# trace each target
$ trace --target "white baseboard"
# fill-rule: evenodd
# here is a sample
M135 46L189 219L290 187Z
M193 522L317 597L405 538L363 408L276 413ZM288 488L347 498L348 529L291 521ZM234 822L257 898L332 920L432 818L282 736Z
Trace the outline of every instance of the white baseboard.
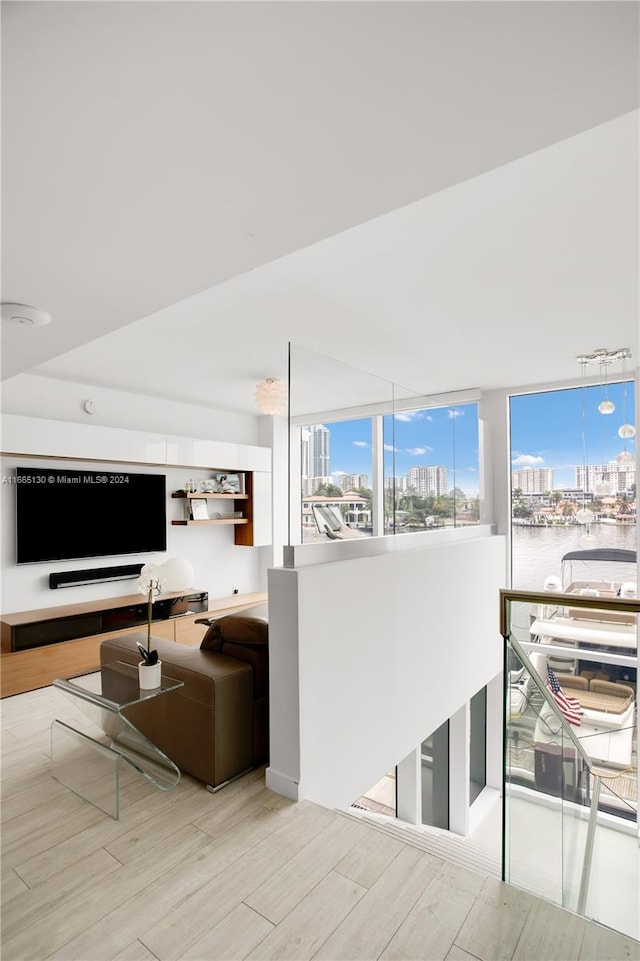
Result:
M300 801L299 790L299 783L289 776L277 771L269 766L266 771L265 783L267 788L272 791L295 801Z

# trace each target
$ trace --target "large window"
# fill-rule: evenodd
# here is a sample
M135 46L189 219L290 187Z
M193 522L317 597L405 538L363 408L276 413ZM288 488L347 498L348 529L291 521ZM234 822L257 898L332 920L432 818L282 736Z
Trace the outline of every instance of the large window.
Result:
M479 523L479 440L477 403L467 403L452 406L408 409L366 418L330 421L300 427L301 452L302 541L341 539L379 534L407 533ZM381 505L381 516L376 518L376 504Z
M321 540L372 535L372 480L373 470L372 447L372 418L365 418L308 425L301 428L302 543Z
M601 411L604 392L602 385L582 387L513 396L510 401L512 552L512 586L516 589L542 590L547 576L561 576L562 559L568 552L601 548L635 550L637 509L636 486L636 440L618 434L622 425L632 418L634 407L634 384L629 380L625 391L623 383L609 383L607 393L616 410L605 415Z
M384 478L385 532L400 533L479 523L479 440L477 403L468 403L454 406L405 410L384 417Z

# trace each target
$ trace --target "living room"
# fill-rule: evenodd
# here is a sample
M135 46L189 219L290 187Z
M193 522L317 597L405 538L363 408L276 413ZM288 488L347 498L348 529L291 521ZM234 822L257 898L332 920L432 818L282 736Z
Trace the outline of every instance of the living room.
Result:
M508 583L509 477L507 393L549 384L576 385L576 355L601 345L630 346L637 380L637 47L634 4L231 4L43 4L3 3L3 59L3 301L39 307L51 316L43 326L3 320L2 614L105 601L131 591L125 581L50 589L49 574L153 559L146 553L16 564L15 470L22 467L160 474L166 478L166 555L187 558L195 569L194 590L208 593L209 603L266 592L282 646L273 652L274 703L270 786L290 801L261 800L259 806L313 802L341 808L407 755L442 718L453 716L482 683L500 685L500 652L473 643L494 641L495 591ZM357 377L363 371L386 385L385 400L404 390L440 406L471 389L481 405L483 488L482 530L450 544L433 538L410 570L402 551L332 543L319 565L283 569L283 547L299 548L297 505L287 499L297 439L284 416L261 415L253 396L258 384L273 376L290 385L291 411L318 418L355 406L324 366L336 360ZM262 476L252 545L238 543L233 523L184 530L184 502L170 494L207 483L220 470ZM453 692L438 681L451 655L430 661L411 629L431 586L428 635L446 638L461 581L474 597L457 622L465 667ZM42 789L46 725L34 733L33 772L19 775ZM7 743L29 728L28 711L15 707ZM288 361L290 343L318 360L310 369ZM322 730L328 689L335 694L331 726ZM226 811L242 788L212 798ZM490 765L492 784L499 782L500 758L496 748ZM343 668L338 687L331 667L338 659ZM48 955L44 937L32 957Z

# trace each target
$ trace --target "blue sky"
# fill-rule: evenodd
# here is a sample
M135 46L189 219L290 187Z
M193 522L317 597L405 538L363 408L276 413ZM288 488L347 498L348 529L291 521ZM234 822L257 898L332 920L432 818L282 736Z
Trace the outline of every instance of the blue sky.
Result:
M554 469L554 487L575 487L575 465L605 463L616 458L625 446L625 441L618 436L618 430L624 420L624 392L622 383L609 384L607 396L616 406L614 413L602 415L597 407L605 398L605 387L597 386L513 397L511 403L511 443L513 467L546 467ZM634 385L630 382L627 386L626 421L634 424ZM626 442L627 449L635 455L635 439Z
M469 494L476 492L478 485L478 435L474 404L397 414L394 418L384 418L385 472L403 477L412 466L444 465L447 469L447 484L452 487L455 467L455 485ZM331 470L334 475L338 472L367 474L371 483L371 421L366 419L336 423L324 423L331 433Z
M554 487L574 487L576 466L584 463L583 433L586 439L587 463L593 464L614 459L626 445L617 432L624 419L623 384L613 383L608 386L607 395L617 408L611 415L602 415L597 406L605 397L605 387L597 386L518 396L511 399L511 442L513 467L546 467L554 469ZM471 497L478 491L478 438L474 404L397 414L393 419L385 416L385 472L402 476L413 466L442 465L446 467L448 488L454 484ZM331 472L336 476L338 472L367 474L371 483L371 421L366 419L324 424L331 432ZM634 423L634 383L627 384L626 420ZM633 454L635 440L625 442ZM391 465L395 453L395 471Z

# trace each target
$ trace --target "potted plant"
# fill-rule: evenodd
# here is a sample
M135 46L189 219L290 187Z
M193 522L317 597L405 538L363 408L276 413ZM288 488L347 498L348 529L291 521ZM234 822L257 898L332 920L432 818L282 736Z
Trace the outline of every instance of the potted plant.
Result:
M152 647L152 637L153 599L165 591L173 592L193 589L194 571L190 563L180 558L170 558L159 564L148 564L143 567L137 584L137 590L147 597L147 631L146 646L137 641L137 646L142 658L138 665L140 690L159 687L161 682L161 663L157 650Z
M161 566L149 564L142 568L138 584L138 591L147 597L147 633L146 646L137 641L137 646L142 658L138 665L139 675L139 685L141 689L147 689L159 687L161 682L161 663L157 650L152 647L152 639L151 635L153 599L159 595L164 589Z

